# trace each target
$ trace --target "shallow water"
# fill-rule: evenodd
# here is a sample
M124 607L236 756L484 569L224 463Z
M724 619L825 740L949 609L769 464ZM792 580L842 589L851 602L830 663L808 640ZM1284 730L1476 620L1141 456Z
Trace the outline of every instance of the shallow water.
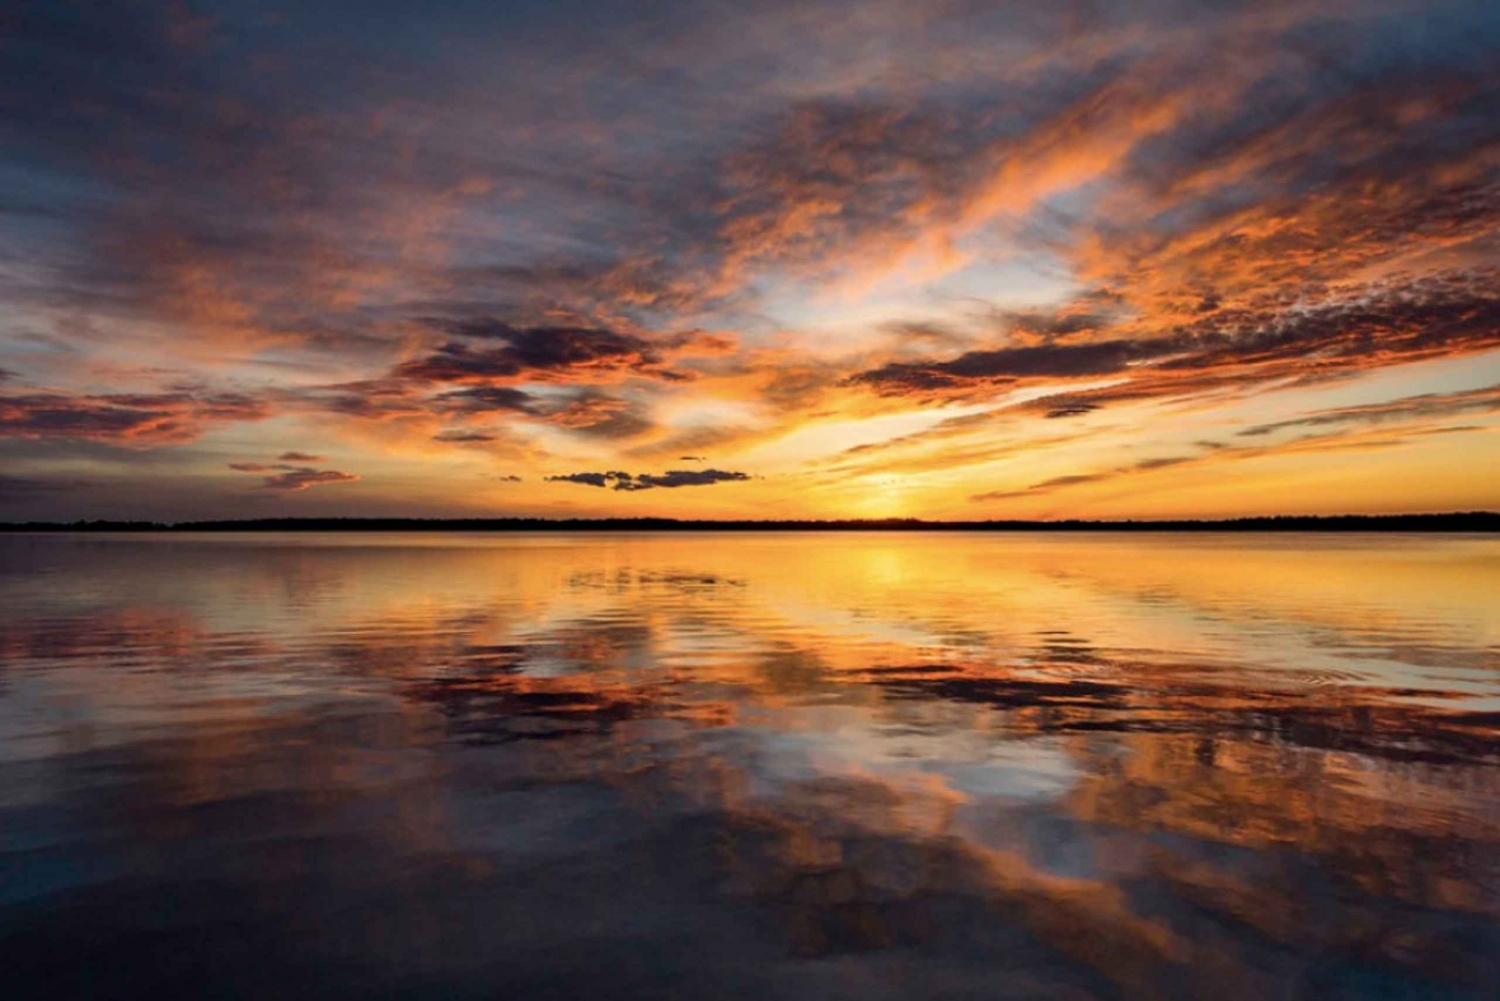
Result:
M1018 534L353 535L0 536L0 968L13 998L643 997L932 998L1494 998L1500 988L1500 537Z

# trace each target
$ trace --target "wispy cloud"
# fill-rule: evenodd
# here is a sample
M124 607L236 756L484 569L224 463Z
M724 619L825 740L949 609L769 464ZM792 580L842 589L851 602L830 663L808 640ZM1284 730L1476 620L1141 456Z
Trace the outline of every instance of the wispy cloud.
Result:
M263 489L294 492L303 491L315 486L360 480L360 476L336 470L323 469L283 462L270 463L248 462L228 463L228 468L237 472L265 474L261 485ZM303 453L286 453L280 458L285 459L289 456L299 456ZM310 457L310 461L316 461L316 457Z

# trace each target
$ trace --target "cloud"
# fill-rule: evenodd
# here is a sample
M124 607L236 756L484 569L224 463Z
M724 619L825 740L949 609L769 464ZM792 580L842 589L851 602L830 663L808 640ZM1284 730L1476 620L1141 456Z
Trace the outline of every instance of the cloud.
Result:
M292 492L302 491L315 486L343 482L359 481L360 476L336 470L325 470L284 462L270 463L248 462L228 463L228 468L238 472L264 474L262 489ZM301 453L285 453L283 457Z
M1055 343L969 352L947 361L895 362L850 376L848 385L869 386L882 395L957 398L1001 388L1119 377L1119 382L1091 390L1069 390L1038 405L1050 418L1080 414L1112 402L1158 398L1182 398L1232 387L1243 389L1278 380L1334 377L1386 366L1500 348L1500 269L1418 276L1398 275L1361 285L1311 291L1286 299L1271 296L1242 306L1224 307L1146 338Z
M1094 474L1078 474L1061 476L1042 481L1020 490L992 491L972 495L969 499L975 502L1014 498L1043 493L1066 487L1096 482L1109 478L1110 473L1096 473Z
M550 482L568 482L602 488L607 486L613 480L627 480L631 478L631 474L620 472L579 472L575 473L547 476L546 480Z
M496 435L476 431L448 430L434 436L432 440L444 443L456 444L492 442L496 440Z
M278 461L283 462L289 462L308 463L325 461L323 456L294 451L289 451L283 453L278 456Z
M263 420L273 414L269 404L242 393L174 393L155 393L83 395L44 392L0 397L0 437L90 441L136 447L150 447L188 443L198 438L213 425L230 422Z
M548 424L593 438L621 440L636 437L656 427L641 404L586 387L544 412L543 418Z
M711 485L719 483L745 481L750 479L749 474L711 469L701 470L674 470L659 474L634 474L619 471L599 472L585 472L548 476L547 481L568 482L602 488L611 486L618 491L638 491L659 488L672 488Z
M1422 394L1379 403L1321 410L1301 417L1249 427L1238 432L1241 437L1264 436L1287 428L1320 427L1349 424L1377 424L1391 422L1406 422L1424 418L1444 418L1467 413L1488 413L1500 411L1500 384L1452 394Z
M1431 423L1466 414L1500 414L1500 385L1444 394L1423 394L1377 403L1321 410L1296 418L1248 427L1236 433L1238 438L1262 438L1282 431L1312 428L1314 432L1264 444L1236 444L1203 438L1192 443L1201 450L1200 454L1156 457L1093 472L1061 476L1041 481L1023 489L990 491L971 495L969 500L978 502L1034 496L1079 485L1101 482L1183 465L1241 461L1282 455L1380 450L1416 443L1430 437L1488 431L1487 425Z
M639 474L630 489L647 489L656 487L669 488L704 485L727 482L745 481L751 478L748 474L741 472L732 472L713 469L703 470L674 470L659 475Z
M1100 409L1100 404L1084 399L1073 399L1063 396L1043 397L1047 401L1044 410L1044 417L1051 419L1058 419L1077 416L1082 416Z
M1006 384L1024 380L1081 378L1122 373L1133 363L1182 351L1184 344L1177 340L1159 340L1140 342L1129 340L1112 340L1090 343L1041 345L968 352L949 361L921 363L894 363L850 377L849 384L865 384L893 394L962 388L979 384Z
M715 347L690 335L653 341L640 336L599 328L551 327L517 328L501 321L487 318L446 322L441 328L470 340L446 342L430 355L398 365L393 374L400 378L436 382L579 381L612 377L627 373L669 380L683 379L682 374L665 368L668 357ZM469 341L503 343L498 349L477 346Z
M302 491L314 486L343 482L351 482L359 480L360 476L335 470L319 470L311 468L302 468L266 477L263 483L265 489L288 491Z
M329 413L368 421L432 420L441 415L448 405L431 402L421 397L407 381L389 378L376 378L294 388L281 391L277 399L289 409L322 414ZM456 409L462 413L466 407L460 404Z
M442 413L456 413L479 414L497 411L533 412L536 402L535 398L526 392L510 387L484 385L439 394L429 401L435 411Z
M1102 482L1124 476L1154 471L1196 461L1201 457L1195 456L1170 456L1149 458L1116 468L1089 473L1064 475L1041 481L1023 489L984 492L970 496L969 501L977 502L1033 496L1080 485Z
M0 504L19 503L52 496L63 491L78 489L83 485L76 481L0 475Z

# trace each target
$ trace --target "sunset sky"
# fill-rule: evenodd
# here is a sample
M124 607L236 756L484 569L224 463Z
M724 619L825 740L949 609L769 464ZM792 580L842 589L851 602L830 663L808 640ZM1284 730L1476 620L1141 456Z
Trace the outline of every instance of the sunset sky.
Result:
M1466 510L1500 505L1500 4L1477 1L976 3L969 0L667 2L99 2L12 0L0 27L0 520L320 515L1048 518Z

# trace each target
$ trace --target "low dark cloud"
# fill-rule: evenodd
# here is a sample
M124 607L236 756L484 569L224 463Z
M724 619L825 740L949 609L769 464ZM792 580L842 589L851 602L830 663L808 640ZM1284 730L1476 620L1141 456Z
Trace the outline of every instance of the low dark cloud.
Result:
M714 469L704 470L675 470L659 475L639 474L632 489L647 489L656 487L671 488L704 485L727 482L745 481L751 478L748 474L741 472L733 472Z
M457 444L473 443L474 444L491 442L497 439L495 435L477 431L449 430L436 434L432 440L444 443Z
M609 487L619 491L638 491L659 488L671 488L712 485L719 483L751 480L750 474L712 469L700 470L674 470L659 474L633 474L621 471L595 472L582 472L547 477L548 481L576 483L600 488Z
M57 494L62 491L76 488L80 485L76 481L0 475L0 504L9 504L30 501Z
M578 472L574 473L548 476L546 480L550 482L568 482L602 488L608 486L612 480L629 479L631 474L620 472Z
M287 451L278 456L279 462L296 463L311 463L324 461L324 457L320 455L316 455L297 451Z
M263 474L262 489L292 492L302 491L315 486L343 482L353 482L361 478L357 475L335 470L322 469L285 462L268 463L252 462L237 462L228 464L228 468L237 472ZM284 453L283 458L287 455L298 455L302 453Z

